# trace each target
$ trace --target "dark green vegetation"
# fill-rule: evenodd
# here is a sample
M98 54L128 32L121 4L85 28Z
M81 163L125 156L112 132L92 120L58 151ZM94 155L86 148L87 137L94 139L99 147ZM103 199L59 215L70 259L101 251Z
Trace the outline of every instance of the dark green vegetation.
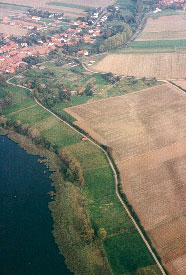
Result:
M48 2L47 4L49 5L60 6L72 8L85 10L87 11L92 10L96 9L95 8L88 6L73 4L58 2Z
M60 166L52 177L56 188L56 199L50 206L54 220L54 235L58 244L61 253L65 256L68 267L76 274L85 274L110 274L110 266L114 274L135 274L137 271L147 267L153 270L154 266L154 261L148 251L131 221L128 217L115 194L115 187L114 180L110 166L104 154L97 148L87 141L82 141L81 136L68 127L37 105L29 108L16 108L16 112L12 112L13 107L21 102L21 97L25 97L25 102L30 99L28 90L21 89L18 94L16 88L9 85L5 88L15 93L14 102L12 106L6 106L3 110L7 120L1 116L1 124L5 127L13 127L17 131L27 135L35 142L47 146L51 151L55 151L60 156L60 151L65 149L68 153L68 160L71 166L66 164L59 159L56 163ZM76 182L77 178L75 170L79 174L77 166L82 168L84 181L82 186ZM107 81L102 76L98 76L97 82ZM117 258L113 258L112 254L118 246L117 253ZM106 238L99 235L102 230L106 232ZM107 262L106 254L108 258Z

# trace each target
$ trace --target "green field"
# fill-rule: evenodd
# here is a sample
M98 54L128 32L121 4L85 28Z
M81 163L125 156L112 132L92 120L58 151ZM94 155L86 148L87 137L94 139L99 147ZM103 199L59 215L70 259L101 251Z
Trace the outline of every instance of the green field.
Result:
M48 2L47 4L49 5L60 6L72 8L85 10L87 11L92 10L96 9L95 8L88 6L73 4L58 2Z
M11 120L12 121L19 120L23 123L28 123L31 127L39 130L41 135L59 149L61 148L65 149L69 152L80 162L83 172L85 183L81 190L85 200L85 205L90 217L91 222L94 229L95 233L102 227L107 231L107 238L103 243L110 264L114 274L134 274L138 269L146 267L150 269L154 267L154 261L149 253L137 231L117 198L115 194L115 187L113 175L109 164L104 154L96 147L87 141L81 141L81 136L65 125L39 106L34 106L26 110L20 105L23 95L27 95L27 99L29 102L28 91L26 89L15 88L9 85L6 89L11 89L15 94L15 100L14 104L20 108L16 112L11 114L13 106L5 110ZM20 93L17 92L20 89Z
M177 48L186 47L186 40L156 40L158 41L152 40L154 41L135 41L130 44L130 48L137 49L146 49L150 48L151 49L156 48L154 49L163 48L172 48L179 47Z
M23 88L15 87L14 87L10 85L10 86L3 88L6 91L10 91L12 95L13 99L13 105L3 111L3 112L5 115L10 113L13 112L19 111L21 109L26 108L35 104L35 101L29 97L29 91ZM0 91L1 93L1 88Z
M179 14L176 10L170 9L166 9L164 10L160 11L162 12L155 13L151 12L149 16L150 17L155 19L161 17L161 16L165 16L178 15Z
M117 0L116 3L120 8L123 15L124 14L131 14L135 13L136 9L136 2L131 0Z

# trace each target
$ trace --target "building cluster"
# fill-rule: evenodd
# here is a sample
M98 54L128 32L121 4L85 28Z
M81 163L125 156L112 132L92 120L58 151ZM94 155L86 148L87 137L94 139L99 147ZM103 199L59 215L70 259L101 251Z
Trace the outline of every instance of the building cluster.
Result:
M186 0L160 0L159 3L159 8L163 8L164 7L168 8L171 7L180 8L186 10Z
M44 42L41 40L37 41L38 45L33 45L31 46L26 43L17 43L12 41L10 35L4 33L0 34L0 39L4 39L5 43L0 46L0 72L10 73L14 73L16 69L26 63L23 61L25 57L33 56L34 57L48 55L52 51L59 47L76 45L80 40L86 43L93 44L97 42L95 38L101 36L100 24L101 26L107 19L106 14L100 9L93 13L91 17L92 22L84 19L80 20L72 20L69 24L69 28L61 33L57 33L53 35L48 39ZM53 23L49 23L43 22L42 18L38 16L31 16L27 13L28 14L13 16L15 17L3 17L2 24L8 24L11 26L17 25L22 28L26 28L29 30L40 30L44 28L48 29L52 26L56 26L56 24L60 22L59 18L53 18ZM89 54L87 50L80 50L76 53L79 55L85 55L85 56ZM31 32L25 35L26 36L31 35Z
M55 50L56 47L54 45L50 45L50 42L43 43L41 47L41 45L28 46L27 43L22 43L20 46L19 44L12 41L9 41L6 45L2 45L0 48L0 72L11 73L15 73L16 68L26 64L23 60L27 57L32 56L34 57L47 55L51 52L49 51Z

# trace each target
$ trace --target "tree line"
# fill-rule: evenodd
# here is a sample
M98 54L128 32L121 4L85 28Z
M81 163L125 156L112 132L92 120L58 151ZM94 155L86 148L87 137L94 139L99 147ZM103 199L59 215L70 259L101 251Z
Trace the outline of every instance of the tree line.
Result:
M129 25L127 24L125 24L124 27L124 31L123 31L112 36L107 39L103 40L105 41L99 45L99 52L102 52L117 48L125 44L132 36L132 31Z

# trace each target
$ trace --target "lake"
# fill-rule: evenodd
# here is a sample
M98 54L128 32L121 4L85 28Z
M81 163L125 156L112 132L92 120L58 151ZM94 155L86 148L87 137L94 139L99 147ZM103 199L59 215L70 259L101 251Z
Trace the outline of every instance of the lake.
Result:
M0 136L0 275L58 275L62 274L67 275L71 274L66 267L64 262L64 258L60 255L52 234L52 229L53 221L48 208L48 204L50 197L47 193L53 190L51 186L50 173L46 168L45 165L38 162L38 156L33 156L28 154L15 143L5 136Z

